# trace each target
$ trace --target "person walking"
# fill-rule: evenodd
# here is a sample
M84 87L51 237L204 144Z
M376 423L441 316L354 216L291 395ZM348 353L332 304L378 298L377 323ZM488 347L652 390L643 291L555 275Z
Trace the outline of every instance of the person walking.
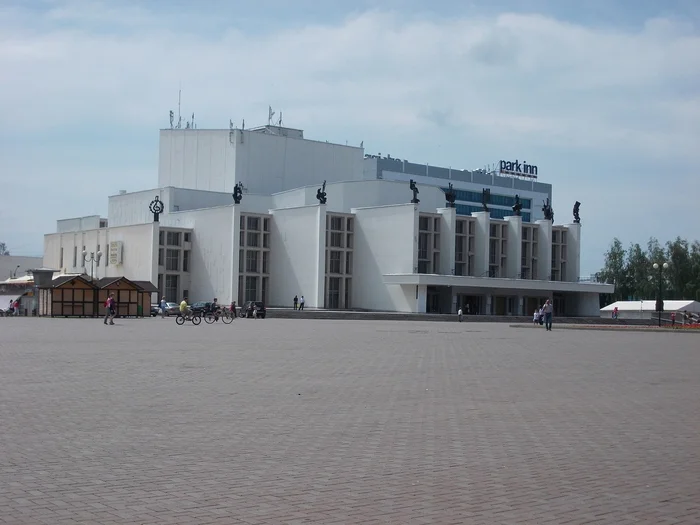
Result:
M458 316L458 322L460 322L461 323L463 319L463 311L461 306L458 310L457 314Z
M293 306L294 310L297 310L298 308L298 304L299 300L297 295L295 295L293 299Z
M304 296L302 295L299 301L299 310L304 310L305 300Z
M113 320L116 312L115 309L115 305L114 294L110 293L105 303L105 311L104 324L107 325L109 320L109 325L114 325Z
M161 317L165 319L167 307L167 303L165 297L162 297L160 304L161 313Z
M542 309L545 319L545 326L547 331L551 331L552 327L553 306L550 300L547 299Z
M14 316L19 316L20 312L20 304L19 300L15 300L13 304L13 312Z

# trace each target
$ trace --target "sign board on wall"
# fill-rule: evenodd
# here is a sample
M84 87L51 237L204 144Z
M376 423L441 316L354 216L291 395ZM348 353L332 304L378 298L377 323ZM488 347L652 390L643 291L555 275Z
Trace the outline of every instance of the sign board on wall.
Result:
M517 159L514 161L505 161L503 160L499 161L499 173L532 179L537 179L538 171L537 166L528 164L524 161L520 163Z
M123 242L121 241L110 242L109 249L109 263L112 265L118 265L122 264Z

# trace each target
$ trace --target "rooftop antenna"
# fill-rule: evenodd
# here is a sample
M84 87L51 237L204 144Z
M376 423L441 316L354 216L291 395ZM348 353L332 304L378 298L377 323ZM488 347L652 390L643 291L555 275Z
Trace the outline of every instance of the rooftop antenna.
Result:
M230 131L233 131L234 127L232 120L230 119L229 123L229 127Z
M169 112L169 115L170 129L173 129L174 127L174 113L171 109Z
M195 121L195 114L193 111L192 116L191 126L193 129L196 128Z
M268 126L272 125L272 120L275 114L275 112L273 111L271 106L269 106L268 117Z
M181 89L179 89L178 96L178 118L177 129L181 129L182 120L181 113Z
M278 126L280 126L281 127L283 122L282 117L282 111L280 111L279 116L278 122Z

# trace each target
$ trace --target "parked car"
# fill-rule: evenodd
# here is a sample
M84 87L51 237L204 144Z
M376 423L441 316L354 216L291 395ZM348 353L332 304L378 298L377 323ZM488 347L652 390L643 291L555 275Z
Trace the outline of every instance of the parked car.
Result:
M150 316L153 317L154 317L160 314L160 308L158 304L151 304L150 311Z
M266 317L266 308L263 302L259 301L247 301L241 306L239 316L243 318L252 318L254 309L256 306L258 311L257 316L263 319Z
M175 315L179 314L180 311L179 304L174 302L166 302L166 309L165 314L166 316ZM160 308L159 311L160 313Z
M199 301L190 305L191 310L198 313L202 315L211 311L212 311L212 302Z

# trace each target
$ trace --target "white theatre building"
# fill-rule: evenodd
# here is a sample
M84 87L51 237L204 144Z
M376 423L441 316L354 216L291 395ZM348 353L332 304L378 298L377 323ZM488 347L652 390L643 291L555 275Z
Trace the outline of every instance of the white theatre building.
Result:
M581 224L556 225L543 217L542 203L552 196L551 185L517 175L448 169L364 153L362 148L304 139L302 130L273 126L242 130L161 129L157 189L109 196L107 218L95 216L58 220L56 233L45 235L44 267L56 268L62 273L93 272L95 277L121 276L154 283L169 301L219 299L221 303L262 300L270 307L291 305L294 295L305 297L307 307L410 312L454 312L461 306L478 314L528 315L547 298L552 298L558 315L599 315L599 293L611 293L612 286L579 281ZM157 195L165 207L156 223L148 207ZM445 190L451 182L456 197L455 207L447 207ZM480 211L483 188L491 191L489 211ZM93 269L82 253L104 254ZM235 184L242 184L242 201L235 205L232 195ZM327 204L321 204L316 194L325 179ZM511 212L517 193L523 206L520 217ZM411 179L417 183L419 203L412 203Z

